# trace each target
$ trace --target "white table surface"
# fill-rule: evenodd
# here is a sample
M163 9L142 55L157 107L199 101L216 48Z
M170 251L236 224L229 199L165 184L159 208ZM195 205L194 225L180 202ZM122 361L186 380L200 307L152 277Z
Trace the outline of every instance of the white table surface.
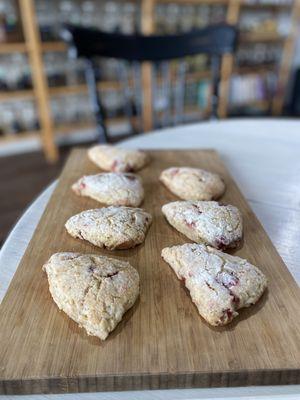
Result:
M167 129L150 134L144 134L123 142L122 146L128 148L160 149L213 148L218 151L233 177L264 227L287 266L299 284L300 278L300 120L272 119L237 119L233 120L202 123ZM49 395L17 396L26 399L57 399L61 398L92 399L129 399L133 400L142 399L208 399L212 398L223 399L252 399L257 398L300 399L300 385L287 386L205 389L197 389L96 393L61 395ZM27 246L56 184L54 181L32 204L15 226L0 252L0 302L4 296L10 281ZM7 400L16 396L5 396Z

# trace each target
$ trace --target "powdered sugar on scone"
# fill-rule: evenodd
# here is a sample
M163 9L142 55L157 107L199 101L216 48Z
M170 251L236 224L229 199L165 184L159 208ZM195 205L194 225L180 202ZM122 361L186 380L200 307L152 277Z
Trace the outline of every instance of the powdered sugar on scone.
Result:
M179 197L185 200L210 200L219 198L225 192L225 184L219 175L201 169L186 167L173 167L167 169L162 172L159 178L170 191Z
M192 240L199 243L205 243L219 249L223 249L237 247L242 238L243 232L242 216L237 208L231 205L221 205L217 202L213 201L178 201L166 204L162 207L162 211L168 221L172 226Z
M137 271L127 262L115 259L97 255L86 255L78 253L55 253L43 267L47 274L49 283L49 288L53 299L57 306L62 310L81 327L83 327L89 335L96 336L103 340L107 337L109 333L113 330L121 320L123 315L135 302L139 293L139 276Z
M74 237L86 240L95 245L101 248L105 247L111 250L116 249L126 249L134 247L140 243L144 242L147 232L152 220L151 215L145 211L139 208L133 208L121 206L112 206L104 208L88 210L84 211L79 214L73 216L66 222L65 226L69 234Z
M265 275L256 267L244 259L224 253L211 247L201 244L184 244L184 245L165 248L162 251L162 257L172 268L179 279L185 281L185 286L189 289L192 300L196 305L201 316L210 324L215 326L224 325L232 321L232 319L238 315L238 310L244 307L249 307L257 302L266 288L267 282Z
M144 197L144 192L141 179L139 176L131 173L99 173L101 174L84 176L77 181L72 187L73 191L78 195L90 197L104 204L111 205L120 205L136 207L140 205Z
M117 147L109 145L96 145L88 150L88 156L92 162L94 162L97 166L106 171L119 172L131 172L139 170L147 164L149 160L149 156L144 152L137 150L124 149Z

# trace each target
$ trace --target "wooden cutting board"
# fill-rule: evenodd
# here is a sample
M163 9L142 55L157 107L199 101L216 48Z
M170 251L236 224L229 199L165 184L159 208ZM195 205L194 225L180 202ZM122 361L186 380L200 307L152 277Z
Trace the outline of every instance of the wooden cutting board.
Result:
M100 171L87 159L85 150L74 150L68 161L57 186L14 277L0 309L0 393L13 394L102 391L174 388L286 384L300 384L300 290L263 229L215 152L211 151L151 151L152 163L140 172L145 184L145 200L142 206L155 217L144 244L130 250L109 252L70 237L64 229L64 223L72 215L86 209L99 207L98 203L90 199L77 197L70 189L71 184L84 174L92 174ZM207 325L197 312L187 291L160 256L162 247L190 242L168 224L161 213L161 206L177 198L158 182L159 171L168 167L185 165L204 168L222 174L228 189L221 200L238 206L243 215L245 228L244 245L236 254L259 266L269 279L268 289L257 305L243 311L228 327L214 328ZM140 298L107 340L102 342L97 338L88 336L85 331L58 309L50 295L46 276L41 267L54 252L73 251L103 254L127 260L139 271L141 283Z

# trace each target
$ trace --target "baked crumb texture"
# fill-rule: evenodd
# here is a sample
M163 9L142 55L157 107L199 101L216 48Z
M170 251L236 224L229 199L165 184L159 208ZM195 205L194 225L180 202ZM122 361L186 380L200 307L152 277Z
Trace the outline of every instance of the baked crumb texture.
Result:
M144 191L141 178L135 174L129 173L100 173L100 174L84 176L72 185L72 189L77 195L89 197L101 203L108 205L119 205L137 207L140 205L144 197Z
M267 286L267 281L265 276L259 269L244 259L224 253L211 247L201 244L184 244L184 245L165 248L162 251L162 257L169 264L176 274L178 278L183 281L190 292L191 297L197 308L201 316L210 324L214 326L221 326L230 323L238 314L237 310L255 304L260 298Z
M130 172L137 171L143 168L149 161L149 156L144 152L137 150L123 149L115 146L107 145L97 145L92 147L88 151L88 155L89 159L99 167L105 171L120 172Z
M168 221L173 227L193 241L199 243L203 243L208 244L218 249L234 248L238 246L241 241L243 233L242 215L237 208L231 205L221 205L215 201L178 201L166 204L162 207L162 211Z
M162 171L159 179L171 192L180 198L186 200L211 200L219 198L225 192L225 184L219 175L201 169L186 167L172 167Z
M120 206L112 206L99 209L87 210L73 216L66 222L65 226L69 234L75 238L86 240L95 245L101 248L106 248L111 250L118 249L126 249L134 247L144 241L149 227L152 221L151 215L145 211L139 208L135 208Z
M115 259L97 255L86 255L78 253L57 253L52 255L48 262L43 266L43 270L47 273L49 284L49 288L53 299L57 306L67 314L67 315L85 329L88 335L97 336L104 341L112 330L113 331L126 311L134 305L139 293L139 276L137 271L127 262Z

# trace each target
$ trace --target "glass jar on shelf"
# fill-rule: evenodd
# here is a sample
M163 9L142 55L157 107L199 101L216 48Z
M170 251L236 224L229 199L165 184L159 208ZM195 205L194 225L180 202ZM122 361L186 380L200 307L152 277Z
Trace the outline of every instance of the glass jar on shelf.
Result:
M110 32L116 32L121 30L121 22L120 5L121 4L116 1L109 0L105 2L104 7L104 15L105 17L102 22L103 26L103 30Z
M156 32L160 34L164 33L165 31L165 11L166 5L164 4L157 4L155 8L155 20Z
M1 104L1 108L0 119L1 129L5 135L8 135L13 134L13 128L14 114L10 103L3 103Z
M215 5L211 6L209 22L211 24L217 24L225 21L226 19L226 7L225 7L222 5Z
M93 118L93 115L90 102L88 97L85 93L80 95L76 96L75 100L76 118L77 122L82 124L91 122Z
M0 56L0 91L7 91L9 90L7 82L7 75L5 65L5 56Z
M81 25L85 27L91 27L95 26L95 13L96 9L95 6L95 2L90 0L83 0L81 4Z
M6 28L6 19L5 6L5 2L2 0L0 3L0 43L3 43L7 41Z
M49 41L56 40L58 36L58 15L57 2L50 0L36 0L35 6L36 10L37 19L40 30L41 38L44 41Z
M77 59L67 59L66 62L65 68L66 82L67 86L74 86L79 84L80 83L78 79L78 66Z
M18 80L20 77L20 67L22 64L23 58L22 54L15 53L13 54L7 55L6 60L5 69L6 67L7 79L7 84L10 91L18 90L17 89L17 84Z
M22 73L17 83L18 89L23 90L27 90L32 88L32 82L31 71L29 66L28 63L23 64Z
M202 28L206 27L209 23L210 13L210 6L206 5L200 5L196 7L195 16L195 27L198 28Z
M14 117L12 125L12 133L17 134L22 133L25 131L24 127L22 123L21 115L23 103L22 101L15 101L10 103L13 111Z
M37 112L34 103L30 101L23 101L22 104L19 115L20 122L22 126L24 131L34 131L38 129L38 123Z
M54 125L60 125L64 123L64 109L61 107L63 106L61 102L61 100L59 96L55 97L52 97L51 102L51 112L52 118L54 122Z
M81 2L74 0L60 0L58 4L58 16L57 20L58 20L60 25L67 23L73 24L76 25L82 25L82 15Z
M105 10L105 2L103 1L95 1L94 3L95 9L94 20L93 25L94 27L99 29L104 30L105 21L106 17Z
M48 78L48 83L50 87L65 86L66 84L66 71L67 57L62 53L55 53L49 52L44 55L44 62L46 74Z
M108 118L111 118L119 116L123 114L124 105L123 102L123 97L121 96L120 95L119 91L113 90L109 90L105 92L105 96L102 96L102 103Z
M181 31L186 32L192 30L193 28L196 24L196 16L194 10L194 6L190 5L182 5L181 8L180 13L181 17L179 21L179 28Z
M120 19L120 30L125 34L130 34L134 33L136 26L135 22L136 10L136 6L133 4L129 2L125 2L124 4L121 3L119 7Z
M15 42L22 41L23 37L21 25L17 9L17 5L16 0L1 0L0 3L1 27L1 31L2 41L9 42Z
M176 4L169 4L165 6L163 18L162 25L163 23L165 33L169 34L173 34L179 31L180 29L180 6Z

